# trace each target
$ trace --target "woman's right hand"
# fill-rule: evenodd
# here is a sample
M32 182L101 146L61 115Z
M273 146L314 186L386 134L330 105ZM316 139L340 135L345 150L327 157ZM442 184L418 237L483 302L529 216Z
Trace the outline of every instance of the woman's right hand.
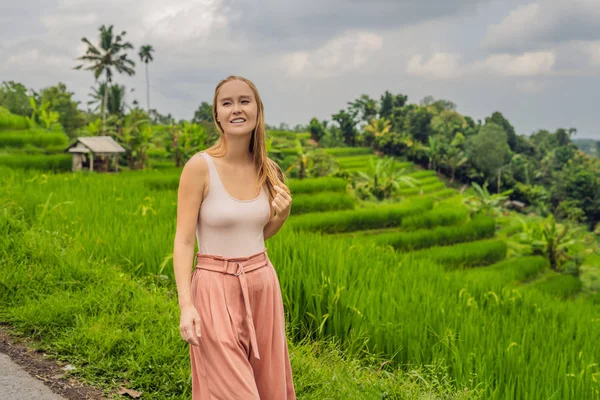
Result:
M201 336L201 322L200 317L196 309L193 305L189 305L181 308L180 325L179 327L181 335L184 341L197 346L199 345L199 339Z

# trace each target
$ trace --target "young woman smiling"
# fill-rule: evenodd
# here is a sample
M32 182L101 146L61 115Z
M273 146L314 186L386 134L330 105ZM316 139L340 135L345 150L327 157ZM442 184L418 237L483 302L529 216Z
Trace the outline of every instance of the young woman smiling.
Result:
M242 77L230 76L219 83L214 91L213 118L221 136L216 144L192 157L183 168L178 191L177 222L173 257L180 309L180 332L183 339L190 344L193 400L232 399L290 400L296 398L294 388L285 332L284 312L278 276L267 255L265 240L277 233L290 214L292 200L279 165L267 157L263 105L254 83ZM189 264L193 259L196 240L198 245L197 260L194 271L190 275Z

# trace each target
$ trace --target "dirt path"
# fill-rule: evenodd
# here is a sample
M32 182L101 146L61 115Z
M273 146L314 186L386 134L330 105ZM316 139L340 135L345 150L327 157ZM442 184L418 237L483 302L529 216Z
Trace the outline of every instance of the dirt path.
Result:
M73 379L63 377L68 366L60 364L53 360L47 359L44 353L32 350L28 347L26 341L9 334L9 327L0 323L0 399L7 400L68 400L107 399L100 390L83 384Z

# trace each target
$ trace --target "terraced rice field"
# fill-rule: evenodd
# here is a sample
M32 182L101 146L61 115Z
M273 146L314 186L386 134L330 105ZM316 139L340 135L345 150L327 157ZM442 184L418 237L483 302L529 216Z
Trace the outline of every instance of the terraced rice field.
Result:
M294 198L292 214L285 226L267 245L281 282L292 341L336 339L350 356L360 359L368 354L381 354L392 365L409 370L411 366L432 366L429 375L452 380L455 390L481 391L484 399L600 399L599 339L597 306L570 296L580 288L572 277L550 273L546 260L539 257L509 258L506 237L517 230L515 226L482 216L470 217L457 192L448 188L430 171L421 171L399 160L398 165L423 183L417 189L405 187L394 204L363 204L350 195L347 182L340 178L319 178L288 182ZM25 214L47 232L56 232L57 243L70 243L91 262L102 260L116 264L124 273L139 276L160 276L164 285L173 285L170 261L175 225L177 174L172 172L124 173L119 175L75 174L49 174L2 169L3 201L22 205ZM12 310L7 315L30 330L51 330L54 320L41 321L23 313L17 299L27 299L28 314L53 309L61 297L29 294L23 288L29 276L3 273L0 277L1 301ZM334 151L345 171L364 168L372 154L349 155ZM120 360L113 346L106 350L108 361ZM20 259L22 268L42 260ZM152 391L153 382L139 382L142 389ZM122 337L115 333L115 346L125 346ZM144 360L131 373L152 363ZM76 279L65 274L64 286ZM84 307L74 303L72 313ZM150 325L153 315L144 316ZM68 291L63 300L75 295ZM127 329L135 333L135 323ZM184 369L176 376L186 376Z

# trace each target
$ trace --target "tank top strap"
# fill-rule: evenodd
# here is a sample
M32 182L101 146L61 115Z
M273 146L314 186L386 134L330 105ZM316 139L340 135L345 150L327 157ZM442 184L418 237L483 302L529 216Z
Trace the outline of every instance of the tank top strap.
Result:
M220 181L220 177L216 169L216 167L211 156L203 151L198 154L201 156L207 161L209 172L211 191L213 191L213 188L217 187L222 190L224 190L222 182Z

